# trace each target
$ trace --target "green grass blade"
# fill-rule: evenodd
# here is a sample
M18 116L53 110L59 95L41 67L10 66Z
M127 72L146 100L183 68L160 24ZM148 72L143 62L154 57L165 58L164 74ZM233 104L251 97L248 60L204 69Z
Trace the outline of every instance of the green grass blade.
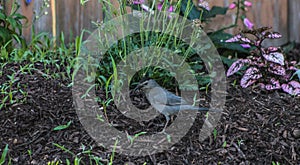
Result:
M53 129L55 131L62 130L68 128L72 122L73 121L69 121L66 125L62 125L58 126Z
M3 151L0 161L0 165L4 164L5 162L6 157L9 149L8 150L8 145L7 143Z

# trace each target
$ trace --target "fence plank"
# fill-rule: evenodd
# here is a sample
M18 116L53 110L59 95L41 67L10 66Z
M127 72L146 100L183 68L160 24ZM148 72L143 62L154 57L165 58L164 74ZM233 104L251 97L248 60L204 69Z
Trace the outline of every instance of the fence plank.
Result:
M5 14L9 15L11 12L12 7L13 3L14 2L10 1L5 0L5 1L0 2L2 3L5 10Z
M205 28L205 31L208 32L214 31L230 25L234 23L235 17L234 13L236 12L232 10L228 10L228 14L224 15L218 16L217 17L212 19L211 22L208 23ZM211 7L216 6L219 6L224 7L229 6L230 2L231 4L233 0L222 0L224 1L216 0L212 0L208 1ZM236 31L238 31L234 29L236 28L232 28L227 30L225 31L232 34Z
M290 0L270 0L266 1L258 0L251 0L253 3L253 7L249 8L249 12L246 13L249 19L255 23L255 27L268 26L272 26L274 31L278 31L283 35L282 39L269 43L271 44L280 45L293 40L300 42L300 16L299 12L300 6L300 1ZM75 36L80 35L83 29L93 30L93 27L91 21L98 21L103 19L102 9L98 1L99 0L89 0L84 6L80 5L79 0L56 0L56 18L57 22L56 27L57 33L64 32L65 36L67 42L73 40ZM39 32L47 32L52 33L52 13L50 8L47 8L48 15L43 16L35 23L36 31ZM235 18L234 11L229 11L228 15L215 18L209 25L207 29L215 30L229 24L233 23ZM34 9L38 13L44 1L33 0L29 6L25 5L24 1L21 2L21 8L20 12L28 17L31 22L34 16L32 13ZM211 7L214 5L223 6L227 6L235 0L208 0ZM30 40L31 32L30 26L29 28L24 28L23 33L28 41ZM239 21L239 27L226 31L231 33L235 33L239 31L239 29L244 28L242 21ZM4 1L7 13L10 9L11 1ZM116 2L116 0L112 0L108 2Z
M271 40L263 44L266 46L272 45L277 46L282 45L288 41L288 21L287 23L288 17L288 4L287 0L271 0L267 1L257 0L252 0L253 6L248 8L248 12L243 13L253 22L256 28L264 26L269 26L273 27L273 30L279 32L284 36L280 39L276 40ZM233 23L236 17L235 14L236 9L234 10L229 10L228 15L224 16L216 17L218 18L213 19L212 25L209 25L210 28L214 30L218 29L222 27ZM231 3L236 0L224 0L222 5L221 1L215 0L211 0L210 6L216 5L227 6ZM226 31L232 33L237 33L241 29L245 28L241 20L239 20L238 27Z
M288 19L289 24L288 28L289 34L289 40L292 41L300 42L300 11L299 13L300 7L300 1L298 0L289 0L289 7L288 5L289 11L289 21Z
M44 2L42 1L37 0L33 2L31 2L34 6L34 10L36 13L36 15L41 14L39 18L35 18L38 20L34 22L34 26L36 27L36 33L41 32L45 32L49 33L50 38L52 35L52 13L50 8L45 8L42 12L41 10L43 7ZM35 19L34 17L33 19Z
M89 1L83 6L80 5L79 1L74 2L74 0L65 0L61 1L56 1L55 9L56 13L56 30L58 35L62 32L64 33L67 43L73 40L75 36L80 35L83 29L91 30L93 29L92 25L92 21L96 22L102 19L102 12L101 7L97 0ZM36 33L43 32L48 32L50 38L52 35L53 27L52 20L53 14L51 8L47 8L43 11L41 11L42 6L44 1L32 1L30 5L26 6L23 0L21 3L21 10L20 12L28 18L31 23L35 16L33 12L39 13L42 12L46 12L47 14L40 17L34 24ZM23 33L27 41L30 41L31 37L31 26L30 24L23 29ZM6 6L10 6L9 2Z
M253 4L251 10L252 11L247 13L247 17L249 17L253 22L254 20L255 27L269 26L274 28L271 30L280 32L283 36L281 39L274 40L270 40L263 45L269 46L271 45L278 46L279 46L287 42L288 42L288 28L287 30L288 24L287 20L288 16L287 14L288 12L288 4L287 0L271 0L267 1L257 0L252 0Z
M24 27L22 32L26 40L26 41L30 41L31 39L31 30L33 18L34 15L33 14L34 7L33 3L34 5L34 0L27 6L25 3L25 1L22 1L21 4L21 10L20 12L25 16L26 16L28 22L26 23L28 24L24 24Z
M93 0L89 1L84 5L80 5L79 1L69 0L65 0L61 1L56 1L57 25L57 31L58 33L62 32L65 34L67 42L73 40L75 36L79 36L83 29L91 30L93 29L92 22L92 21L96 22L100 20L102 20L102 10L100 5L97 0Z

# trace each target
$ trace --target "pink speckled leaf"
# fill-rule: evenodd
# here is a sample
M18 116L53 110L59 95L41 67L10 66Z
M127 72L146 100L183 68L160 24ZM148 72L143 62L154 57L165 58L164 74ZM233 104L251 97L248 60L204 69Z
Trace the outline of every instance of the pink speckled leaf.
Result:
M258 79L262 77L262 75L259 70L260 69L258 69L255 67L251 67L247 69L245 73L245 75L250 77L252 79Z
M246 88L251 85L255 83L258 79L262 77L262 75L257 68L253 67L251 67L247 69L244 75L241 80L240 85L244 88Z
M292 95L300 95L300 83L296 81L292 81L287 84L282 84L281 86L283 90L284 91Z
M252 57L252 60L248 63L251 65L253 65L259 67L264 67L266 65L264 60L263 62L261 57Z
M280 48L271 46L267 48L268 52L278 52L280 50L278 49Z
M261 89L265 89L265 87L266 85L262 83L258 83L258 85L259 85Z
M299 71L297 70L299 69L294 66L289 66L288 70ZM298 74L298 76L299 76L299 75ZM299 78L300 80L300 77Z
M263 57L268 61L280 64L280 65L284 65L284 57L282 53L278 52L272 52L268 54L263 54Z
M286 71L284 67L280 65L272 63L268 69L268 71L277 75L283 76L286 75Z
M236 35L233 37L226 40L225 42L236 42L240 41L240 38L242 38L241 34L237 34L239 35Z
M228 77L239 71L244 65L245 64L250 62L250 60L248 59L240 59L236 61L230 66L230 67L227 72L227 77Z
M284 79L282 80L289 81L292 79L292 74L290 73L288 73L282 77Z
M267 32L263 35L267 38L272 39L277 39L282 37L282 35L280 33L276 32Z
M241 80L240 85L243 87L241 88L246 88L255 83L257 80L253 79L247 79L250 77L245 78L247 77L243 77Z
M271 90L280 89L281 87L278 79L277 81L275 78L272 78L270 81L271 84L267 84L265 87L266 90Z
M271 81L270 79L271 84L275 85L276 86L280 86L279 80L275 79L276 78L271 78Z
M245 37L243 37L239 39L241 40L241 41L245 43L252 43L251 40Z
M292 65L296 65L297 61L290 61L291 66Z
M295 88L300 88L300 83L296 81L292 80L294 81L289 82L290 85Z

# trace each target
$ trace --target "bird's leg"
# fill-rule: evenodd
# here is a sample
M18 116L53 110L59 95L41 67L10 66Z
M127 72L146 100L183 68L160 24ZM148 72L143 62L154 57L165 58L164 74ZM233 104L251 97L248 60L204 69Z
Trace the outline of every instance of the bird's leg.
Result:
M162 131L163 132L165 132L166 127L167 128L170 118L169 116L165 115L166 121L166 123Z
M164 127L162 132L165 132L165 128L166 129L169 122L169 121L168 119Z

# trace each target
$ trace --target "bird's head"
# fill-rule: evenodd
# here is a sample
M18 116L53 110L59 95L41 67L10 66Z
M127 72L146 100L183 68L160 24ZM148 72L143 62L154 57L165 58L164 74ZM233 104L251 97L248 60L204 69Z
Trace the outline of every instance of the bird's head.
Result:
M154 80L152 79L148 79L150 80L147 80L143 82L138 85L137 86L134 90L134 91L138 89L147 90L152 89L156 87L159 87L158 83Z

